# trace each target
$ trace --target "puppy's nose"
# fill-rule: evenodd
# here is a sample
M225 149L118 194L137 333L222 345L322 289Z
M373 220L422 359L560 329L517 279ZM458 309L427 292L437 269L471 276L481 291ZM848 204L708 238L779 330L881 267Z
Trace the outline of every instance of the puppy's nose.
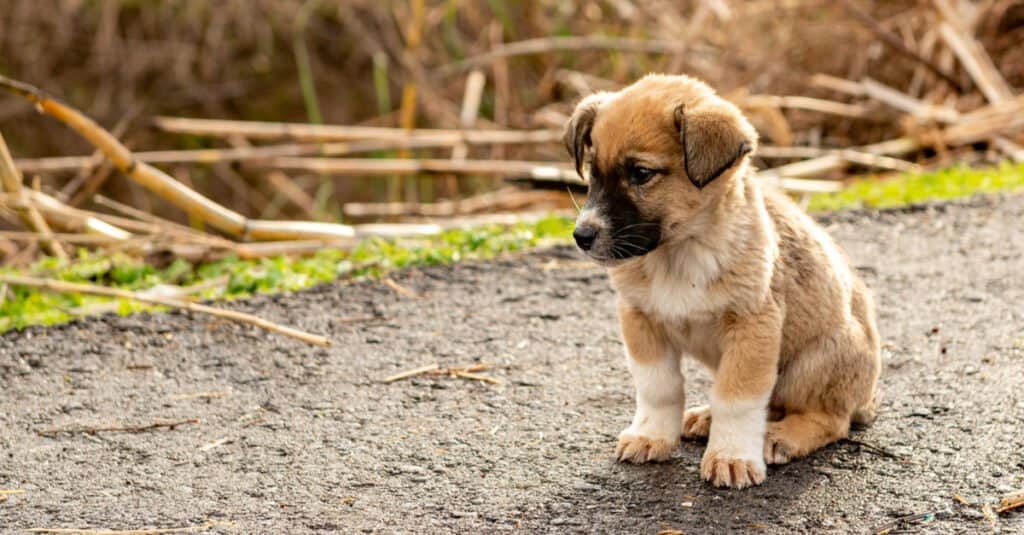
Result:
M588 251L592 246L598 234L599 230L596 226L588 225L582 225L575 228L573 235L576 243L581 250Z

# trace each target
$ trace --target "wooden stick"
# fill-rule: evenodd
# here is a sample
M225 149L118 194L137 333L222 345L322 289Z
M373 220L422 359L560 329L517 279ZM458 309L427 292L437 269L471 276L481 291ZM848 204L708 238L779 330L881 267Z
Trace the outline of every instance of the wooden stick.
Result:
M800 109L854 118L861 118L868 117L867 111L864 106L855 104L848 104L822 99L799 96L751 95L741 99L737 104L742 108L754 108L771 107Z
M27 198L24 193L22 184L23 180L22 176L12 159L6 143L1 133L0 136L0 186L9 193L19 198L22 203L22 207L14 209L28 228L44 236L43 244L48 252L64 262L69 257L59 242L48 238L52 233L50 228L37 209Z
M26 492L24 489L0 489L0 496L5 496L9 495L22 494Z
M853 96L864 96L865 92L863 87L860 83L853 81L821 73L816 73L809 78L812 85L828 89Z
M425 148L446 147L454 145L452 139L434 138L414 139L374 140L343 142L272 145L215 149L174 150L134 152L136 159L152 164L163 163L186 163L209 164L227 162L244 162L284 156L337 156L385 150L408 148ZM15 160L15 164L25 172L34 173L51 173L72 171L95 165L90 156L63 156Z
M903 111L923 120L933 120L945 123L955 123L959 118L959 114L955 109L929 104L870 78L864 78L860 83L864 90L865 95L888 105L898 110Z
M191 302L153 296L147 296L134 292L100 286L5 274L0 274L0 282L13 285L33 287L61 293L77 293L127 299L150 304L188 310L194 312L206 314L256 326L266 330L294 338L314 345L329 346L331 341L325 337L311 334L292 328L280 325L246 313L218 308Z
M1001 499L1000 505L996 512L1001 513L1019 508L1024 507L1024 489L1022 489L1017 491L1006 494Z
M939 24L939 35L946 44L952 50L971 77L991 104L997 104L1013 99L1013 92L981 45L974 38L947 20Z
M59 226L67 229L80 230L90 234L100 235L110 239L124 241L133 238L132 234L107 222L91 213L78 209L69 207L45 193L29 190L28 192L29 202ZM16 197L5 194L0 198L0 202L14 208L25 203L25 199L20 196Z
M453 146L461 143L470 144L520 144L561 142L562 133L557 130L507 130L405 129L378 127L330 125L315 125L311 124L201 119L193 118L157 117L155 121L156 126L165 131L184 134L215 136L239 135L251 139L292 139L315 142L366 140L397 142L402 141L431 141L443 146Z
M90 529L66 528L33 528L26 530L31 533L70 535L160 535L180 533L194 533L208 530L217 525L212 522L208 522L203 525L171 528L140 529L126 530Z
M188 419L168 421L155 421L151 424L140 426L122 426L100 427L79 427L61 428L39 431L37 434L41 436L52 438L60 434L93 434L109 432L140 433L164 428L171 429L184 425L197 424L201 423L199 419Z
M45 236L36 232L18 231L0 231L0 238L23 242L36 242L46 240L53 240L64 243L75 244L95 245L100 244L121 243L122 241L108 236L70 233L52 233Z
M478 67L484 66L504 58L521 55L545 53L559 51L602 50L656 54L676 54L685 52L686 46L676 41L649 40L598 36L574 37L546 37L507 43L494 47L487 53L451 63L437 69L432 73L439 78L443 78Z
M47 96L38 88L0 75L0 86L29 100L39 109L64 123L99 149L128 177L149 189L170 203L200 218L212 226L235 236L260 240L316 238L343 238L355 235L353 229L345 225L316 222L250 220L241 214L235 212L188 188L167 174L149 164L136 160L128 149L109 133L92 120L76 110Z
M514 188L505 188L500 190L486 193L465 199L450 201L440 201L432 203L346 203L343 207L343 214L348 217L379 217L412 216L442 217L483 212L520 209L536 203L565 201L565 192L536 190L525 191Z
M869 14L851 0L841 0L844 7L866 26L887 45L897 52L906 56L916 61L935 74L949 83L961 93L965 90L954 76L930 60L924 57L904 44L902 40L884 27Z
M398 294L405 297L415 299L420 299L422 296L418 293L406 287L401 285L389 277L383 279L383 283Z
M439 367L437 363L427 365L400 373L392 375L383 379L381 382L385 383L389 383L414 376L423 374L430 371L437 370Z
M347 158L275 158L258 164L275 168L336 175L377 175L431 173L455 173L489 175L512 177L528 177L540 179L558 179L582 183L570 166L556 162L501 160L468 160L456 161L449 159L369 159Z
M1004 137L995 137L993 140L994 145L1002 152L1012 160L1018 163L1024 163L1024 147Z

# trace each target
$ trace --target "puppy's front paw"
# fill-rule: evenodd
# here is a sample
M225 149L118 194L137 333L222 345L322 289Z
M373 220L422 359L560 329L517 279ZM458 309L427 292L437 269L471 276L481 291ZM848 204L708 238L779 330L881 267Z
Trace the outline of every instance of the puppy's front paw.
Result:
M766 477L766 467L763 459L755 456L751 458L745 458L741 456L729 455L722 452L713 451L709 448L705 452L701 462L701 474L703 478L717 487L726 487L740 489L762 483Z
M686 410L683 416L682 427L682 437L688 439L707 438L710 432L711 420L711 414L709 405L704 405Z
M679 444L678 439L674 441L670 439L648 437L632 434L624 431L619 437L616 449L616 457L620 462L641 463L663 461L668 460L673 452Z

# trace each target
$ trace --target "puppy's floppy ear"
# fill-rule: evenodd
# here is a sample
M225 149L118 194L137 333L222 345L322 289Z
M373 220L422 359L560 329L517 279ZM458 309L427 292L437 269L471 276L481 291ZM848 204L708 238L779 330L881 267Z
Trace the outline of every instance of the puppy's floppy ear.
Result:
M690 181L700 189L716 179L754 149L757 135L736 109L724 104L701 104L687 111L682 104L675 111L675 121L683 148L685 169Z
M599 107L607 97L608 93L603 92L590 95L583 99L577 106L571 117L564 127L563 141L568 152L573 158L577 173L582 177L582 166L586 148L591 145L590 135Z

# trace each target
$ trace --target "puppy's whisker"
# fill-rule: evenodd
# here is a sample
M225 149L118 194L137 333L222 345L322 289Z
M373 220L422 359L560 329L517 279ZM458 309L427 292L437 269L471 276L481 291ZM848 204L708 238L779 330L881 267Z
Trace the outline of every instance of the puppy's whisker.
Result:
M578 214L580 213L582 209L576 200L570 187L566 185L567 192L574 206L577 213Z

